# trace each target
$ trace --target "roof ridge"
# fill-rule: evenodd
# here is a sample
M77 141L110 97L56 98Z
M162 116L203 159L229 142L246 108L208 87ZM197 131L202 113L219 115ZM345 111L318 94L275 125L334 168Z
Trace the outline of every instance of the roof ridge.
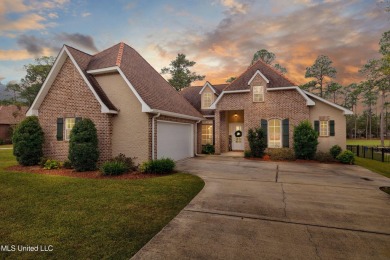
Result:
M120 67L123 54L124 44L124 42L120 42L120 44L117 57L116 61L116 65L119 67Z
M117 43L111 46L104 49L103 50L96 53L92 55L90 55L94 57L101 53L109 49L110 49L119 44L121 44L121 42L119 43Z
M90 54L75 48L66 44L63 45L70 48L72 48L74 50L78 51L87 55L92 56L94 56Z
M275 72L281 76L286 80L290 82L293 85L297 85L289 79L284 75L280 71L273 67L269 64L266 63L260 59L257 61L260 61ZM255 65L257 63L256 61Z

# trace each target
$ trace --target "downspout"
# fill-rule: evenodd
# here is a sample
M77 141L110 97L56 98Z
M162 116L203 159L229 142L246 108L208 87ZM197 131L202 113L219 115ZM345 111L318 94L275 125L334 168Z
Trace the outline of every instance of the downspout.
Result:
M162 113L157 113L156 115L152 117L152 157L151 155L152 160L154 160L155 154L155 144L154 146L155 142L155 119L159 117L161 114Z
M195 147L194 145L195 149L195 156L199 156L199 154L197 152L197 147L198 149L197 144L197 133L198 123L199 123L203 120L199 120L196 122L195 129Z

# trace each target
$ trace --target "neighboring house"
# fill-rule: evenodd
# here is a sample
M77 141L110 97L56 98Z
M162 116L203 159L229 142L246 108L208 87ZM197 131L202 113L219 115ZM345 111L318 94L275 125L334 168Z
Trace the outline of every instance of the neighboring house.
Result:
M203 145L214 144L216 154L227 152L231 150L250 150L246 135L249 128L261 127L266 130L268 148L293 147L293 133L294 127L304 120L309 120L319 134L319 139L318 151L328 151L334 145L338 144L345 149L346 145L346 115L354 114L349 110L302 90L283 75L270 66L259 60L228 85L213 85L207 81L203 86L195 86L183 89L181 93L207 120L201 122L198 126L198 137L197 152L200 153Z
M104 161L122 153L130 157L137 157L136 162L140 163L149 159L165 157L170 157L176 160L193 156L195 150L197 123L204 119L201 113L196 110L190 103L168 84L166 80L146 61L132 48L122 42L112 47L93 55L88 54L68 46L64 45L59 54L47 78L32 105L26 115L37 115L45 135L44 150L44 156L62 161L67 159L69 144L69 134L75 123L80 118L90 118L96 125L99 142L100 162Z
M23 120L25 117L26 112L28 108L24 106L10 105L6 105L8 106L0 106L0 143L11 143L11 141L12 127L13 127Z

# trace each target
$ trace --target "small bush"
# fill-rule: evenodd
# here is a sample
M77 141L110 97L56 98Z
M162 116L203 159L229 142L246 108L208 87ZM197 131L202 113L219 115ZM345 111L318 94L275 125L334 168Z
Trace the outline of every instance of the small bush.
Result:
M318 134L313 128L310 122L306 120L307 121L302 121L299 125L294 128L294 149L296 157L296 158L301 159L313 159L316 153L318 142Z
M337 156L336 159L342 163L347 164L354 164L355 157L353 153L354 152L348 151L350 150L346 150L344 151Z
M67 160L63 162L63 168L68 169L72 169L73 168L71 162L68 160Z
M57 169L61 168L61 163L59 161L55 160L50 160L50 159L46 161L44 165L44 169L48 169L49 170L53 169Z
M125 164L126 166L126 172L130 171L134 171L137 170L137 166L135 164L133 160L137 158L136 157L130 158L132 157L125 157L127 156L121 153L109 161L114 162L121 162Z
M342 148L340 146L336 145L332 146L330 149L330 153L334 159L342 152Z
M110 161L106 162L102 165L100 170L102 173L102 175L119 175L124 173L128 171L128 167L125 162L121 161Z
M172 159L168 158L161 158L163 159L151 160L143 163L140 167L140 171L144 173L151 173L162 174L171 173L175 167L175 163Z
M209 144L207 144L203 146L202 149L202 153L205 154L213 154L215 153L215 149L213 145Z
M4 144L4 140L2 139L0 139L0 145L3 145Z
M250 129L249 128L247 137L251 151L251 156L256 157L262 158L264 154L264 150L265 150L267 146L264 129L260 128L253 128L255 129Z
M267 153L273 161L274 160L286 160L291 161L296 159L295 156L293 149L289 148L268 148Z
M76 123L73 128L70 134L69 151L68 158L76 171L86 171L95 170L97 162L99 157L98 144L97 131L95 126L91 119L83 119Z
M332 153L324 152L318 151L320 152L317 152L314 158L316 160L320 162L325 163L334 162L335 160L335 158L330 154Z
M43 157L41 157L39 164L40 167L44 168L45 166L45 164L48 159L49 158Z
M247 158L252 157L251 151L247 150L245 150L244 153L244 157Z

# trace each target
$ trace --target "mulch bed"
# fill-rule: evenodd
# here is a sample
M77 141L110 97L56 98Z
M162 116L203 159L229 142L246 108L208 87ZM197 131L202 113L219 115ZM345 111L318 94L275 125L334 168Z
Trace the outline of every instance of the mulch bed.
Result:
M72 169L58 169L48 170L44 169L39 166L23 166L18 165L14 166L9 166L6 170L10 171L21 172L36 174L56 175L72 177L80 178L99 179L141 179L158 177L163 175L151 174L146 174L137 172L127 173L121 175L115 176L103 176L99 171L77 172Z

